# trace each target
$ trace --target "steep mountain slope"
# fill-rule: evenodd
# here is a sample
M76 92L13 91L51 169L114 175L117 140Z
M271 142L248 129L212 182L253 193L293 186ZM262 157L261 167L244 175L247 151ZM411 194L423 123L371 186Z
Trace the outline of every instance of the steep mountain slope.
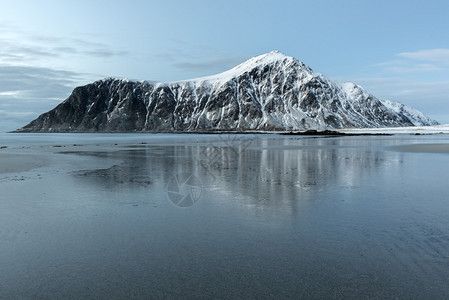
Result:
M416 126L421 126L438 125L438 122L435 121L426 116L421 112L415 109L397 102L393 102L388 100L381 100L384 105L391 110L397 113L397 114L401 114L405 116L411 120L413 120L413 124Z
M212 76L190 80L168 83L108 78L80 87L75 88L70 97L52 110L42 115L18 131L22 132L139 131L189 131L234 130L285 130L328 129L365 127L386 127L420 125L434 125L438 123L416 111L394 102L381 101L354 84L340 84L314 72L300 61L276 51L255 57L226 72Z

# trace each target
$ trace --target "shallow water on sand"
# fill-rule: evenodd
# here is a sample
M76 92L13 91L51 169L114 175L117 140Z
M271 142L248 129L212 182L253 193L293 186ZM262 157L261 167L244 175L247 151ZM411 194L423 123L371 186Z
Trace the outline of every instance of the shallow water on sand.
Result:
M424 145L416 152L417 144L449 144L449 136L300 137L272 135L151 135L141 134L68 135L11 135L0 143L9 146L0 151L0 155L38 155L45 163L24 172L0 174L0 298L147 298L152 297L287 298L449 298L449 264L449 153L426 153ZM414 151L402 151L403 146L412 144Z

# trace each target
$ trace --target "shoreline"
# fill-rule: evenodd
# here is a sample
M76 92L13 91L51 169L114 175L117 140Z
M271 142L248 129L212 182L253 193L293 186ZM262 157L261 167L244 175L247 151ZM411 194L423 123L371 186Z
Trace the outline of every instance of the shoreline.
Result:
M79 134L96 134L100 133L109 134L187 134L267 134L296 135L346 135L350 136L359 135L398 135L402 134L419 135L430 135L449 134L449 124L444 125L426 126L391 127L373 128L354 128L332 129L319 129L297 130L224 130L210 130L188 131L75 131L24 131L19 129L14 131L6 132L13 134L35 134L33 133L47 134L51 133L62 134L72 133Z

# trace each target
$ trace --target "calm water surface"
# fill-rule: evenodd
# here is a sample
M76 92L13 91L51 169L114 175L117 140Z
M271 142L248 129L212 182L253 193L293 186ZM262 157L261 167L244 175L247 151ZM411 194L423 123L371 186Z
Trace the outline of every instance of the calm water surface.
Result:
M0 154L20 152L38 154L49 163L45 166L28 172L0 174L0 299L124 298L132 299L157 297L180 298L311 298L322 299L399 298L416 299L449 298L449 154L399 152L391 146L433 143L449 143L449 136L298 137L271 135L223 135L127 134L59 135L1 135L0 144L7 146Z

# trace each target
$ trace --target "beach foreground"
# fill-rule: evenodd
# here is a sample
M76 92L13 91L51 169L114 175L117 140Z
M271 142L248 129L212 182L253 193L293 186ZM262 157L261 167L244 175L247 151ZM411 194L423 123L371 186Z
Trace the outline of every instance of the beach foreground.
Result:
M0 157L0 296L10 299L37 298L148 298L152 297L285 298L335 299L340 298L449 298L449 239L448 180L444 166L449 165L449 135L349 136L344 137L257 135L96 134L2 135Z

